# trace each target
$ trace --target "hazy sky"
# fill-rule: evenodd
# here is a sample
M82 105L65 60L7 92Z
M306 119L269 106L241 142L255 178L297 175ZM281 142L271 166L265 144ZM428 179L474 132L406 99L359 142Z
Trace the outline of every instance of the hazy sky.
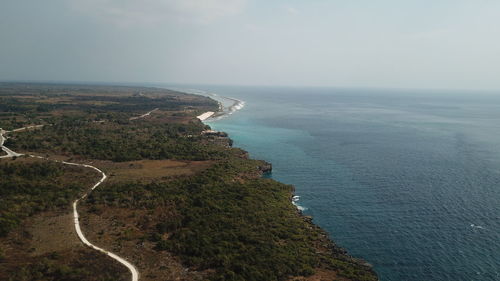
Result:
M492 0L242 0L0 0L0 80L29 80L198 83L223 84L312 86L500 89L500 1Z

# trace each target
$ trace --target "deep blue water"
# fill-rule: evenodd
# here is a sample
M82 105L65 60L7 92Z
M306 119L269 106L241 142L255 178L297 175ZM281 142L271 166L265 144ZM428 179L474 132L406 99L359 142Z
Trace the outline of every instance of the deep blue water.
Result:
M203 90L247 101L244 108L224 119L209 123L214 129L227 131L234 140L234 145L248 150L253 158L265 159L273 163L273 178L296 187L296 194L300 196L299 205L306 208L305 214L313 216L314 221L330 233L332 239L355 256L363 258L373 265L382 281L467 280L500 280L500 93L450 92L378 90L232 87L207 86Z

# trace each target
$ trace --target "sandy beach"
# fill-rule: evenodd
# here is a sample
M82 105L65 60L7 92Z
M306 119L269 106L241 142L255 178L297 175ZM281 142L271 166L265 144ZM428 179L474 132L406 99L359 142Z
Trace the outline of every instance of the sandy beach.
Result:
M214 112L208 111L210 112L206 112L196 117L200 120L203 121L207 119L216 113Z

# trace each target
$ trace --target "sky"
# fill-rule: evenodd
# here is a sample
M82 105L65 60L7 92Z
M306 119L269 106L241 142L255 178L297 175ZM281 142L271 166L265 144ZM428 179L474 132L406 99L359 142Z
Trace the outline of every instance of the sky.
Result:
M0 0L0 80L116 82L138 83L145 82L203 84L296 86L461 89L500 89L500 0L241 0Z

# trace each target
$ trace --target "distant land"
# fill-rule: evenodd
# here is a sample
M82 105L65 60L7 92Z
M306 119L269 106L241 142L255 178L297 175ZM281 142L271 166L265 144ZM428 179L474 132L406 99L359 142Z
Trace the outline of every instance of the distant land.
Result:
M81 280L85 281L112 280L379 280L370 265L349 255L329 239L325 231L315 225L292 204L294 187L261 176L272 171L270 163L249 158L247 151L232 147L232 140L223 132L214 131L200 120L223 113L223 106L211 98L177 91L148 87L22 83L0 83L0 131L2 151L0 157L0 280Z

